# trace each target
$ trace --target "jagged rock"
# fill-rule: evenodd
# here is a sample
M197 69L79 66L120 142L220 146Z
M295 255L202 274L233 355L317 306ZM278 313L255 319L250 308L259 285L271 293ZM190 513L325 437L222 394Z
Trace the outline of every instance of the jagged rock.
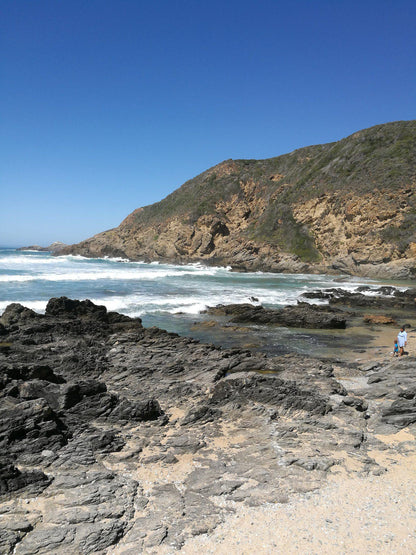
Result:
M60 300L51 303L52 309L44 316L33 316L13 307L8 313L15 315L5 327L5 341L13 345L7 352L0 351L0 446L2 450L0 469L2 529L0 533L0 552L17 554L44 553L58 554L79 553L145 552L160 549L179 550L188 537L213 530L239 502L251 506L288 501L292 492L307 492L323 484L330 468L350 455L361 472L377 472L381 470L368 454L377 444L376 433L390 433L414 420L414 359L406 357L361 366L337 364L293 354L270 357L244 349L221 349L157 329L143 329L139 322L85 304ZM343 372L353 380L342 380Z
M53 298L49 300L46 307L45 314L48 316L55 316L70 315L76 317L90 317L101 320L106 320L107 310L105 306L99 306L94 304L88 299L83 301L73 300L66 297L62 297L58 298Z
M40 470L22 471L6 460L0 458L0 498L5 496L13 492L25 489L27 493L34 495L38 495L53 481Z
M0 448L14 454L27 452L32 453L39 453L45 449L59 448L67 442L67 428L43 398L38 398L34 400L22 401L15 400L8 397L1 400L0 413Z
M233 375L215 385L210 401L212 404L221 406L226 403L246 403L250 401L256 402L277 407L282 410L302 410L311 414L325 414L331 410L329 400L317 393L313 394L309 391L302 390L295 382L288 382L274 376L264 376L252 374L246 377L234 376Z
M18 248L17 250L20 251L27 251L25 250L44 252L50 252L54 254L59 254L61 250L69 246L63 242L57 241L46 247L43 247L38 245L34 245L23 247Z
M182 425L186 425L193 424L196 422L211 422L217 419L221 416L221 411L205 404L198 407L193 407L189 413L184 417L181 423Z
M140 402L138 401L134 402L124 399L118 403L109 416L110 421L128 420L137 421L141 421L156 420L164 414L157 400L153 399Z
M82 380L76 383L67 383L61 388L60 393L59 407L63 409L69 409L78 404L87 397L91 397L102 394L107 392L107 388L105 384L93 379L88 380Z
M405 427L416 422L416 399L414 399L413 390L411 395L405 397L406 393L405 391L400 394L402 398L396 400L387 408L383 411L382 416L384 422L400 427Z
M40 319L41 317L39 314L32 310L17 303L13 303L8 305L0 318L0 322L3 326L3 335L5 330L4 329L13 325L34 319Z
M56 384L64 383L65 380L60 376L54 373L53 369L49 365L36 363L26 364L19 363L11 365L6 363L3 369L9 380L21 380L28 381L37 379Z
M371 289L362 287L353 292L338 288L333 288L322 291L313 291L302 294L303 298L316 299L323 299L328 300L330 305L340 305L349 306L354 308L365 307L380 309L385 309L389 307L396 309L400 308L414 310L416 306L416 289L409 289L402 291L400 289L383 287L376 289L372 289L372 295L367 295L362 292Z

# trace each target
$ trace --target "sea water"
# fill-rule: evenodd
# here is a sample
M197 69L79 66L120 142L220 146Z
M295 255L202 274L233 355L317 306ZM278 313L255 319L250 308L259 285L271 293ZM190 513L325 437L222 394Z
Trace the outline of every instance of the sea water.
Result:
M156 325L169 331L190 335L205 340L211 339L228 347L232 342L223 330L195 329L195 323L203 321L202 311L208 307L230 303L259 303L266 307L274 308L296 304L303 292L334 287L352 290L361 285L378 286L376 282L355 277L322 275L255 273L237 273L226 267L209 267L202 264L181 265L137 262L111 258L90 259L79 256L53 256L49 253L8 249L1 249L0 254L0 314L11 303L17 302L38 312L43 313L50 298L64 296L75 299L88 299L97 304L106 306L109 311L116 311L132 317L140 317L145 326ZM279 330L280 342L292 341L291 330ZM306 348L311 335L303 334L302 344L306 342ZM257 334L272 333L263 329ZM276 336L271 340L276 343Z

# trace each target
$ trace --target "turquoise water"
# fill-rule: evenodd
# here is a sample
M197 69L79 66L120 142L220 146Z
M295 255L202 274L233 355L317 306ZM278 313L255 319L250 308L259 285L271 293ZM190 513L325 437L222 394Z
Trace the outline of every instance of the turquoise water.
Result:
M342 276L277 274L263 273L235 273L228 268L208 267L198 264L179 266L180 265L134 262L118 259L89 259L77 256L52 257L49 253L3 249L0 253L0 314L11 302L18 302L38 312L43 312L50 298L64 295L71 298L92 300L96 304L106 305L107 309L128 315L141 317L145 326L156 325L168 330L229 346L235 341L235 334L228 334L222 329L205 329L195 327L195 323L202 322L205 318L201 313L206 307L226 303L258 302L267 307L279 307L296 303L302 293L309 290L336 287L352 290L361 285L376 287L378 283L360 278ZM250 342L254 332L261 344L275 344L278 340L286 344L293 341L293 331L281 328L277 331L250 328L245 337L243 329L240 342ZM309 350L309 343L318 341L308 334L300 333L302 349Z

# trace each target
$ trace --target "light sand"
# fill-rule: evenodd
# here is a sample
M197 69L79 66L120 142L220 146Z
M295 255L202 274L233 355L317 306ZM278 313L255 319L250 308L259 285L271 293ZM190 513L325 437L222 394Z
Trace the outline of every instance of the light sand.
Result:
M365 352L359 354L353 353L347 353L346 360L364 361L371 360L380 360L384 361L392 356L394 342L401 328L398 327L378 325L379 326L372 326L371 331L369 328L369 342ZM408 334L408 342L405 351L412 355L416 355L416 332L407 330Z
M408 430L402 430L396 434L376 437L386 445L386 451L374 451L368 454L385 468L386 472L379 476L371 475L363 476L338 466L333 467L326 486L314 492L292 496L288 504L270 504L257 508L237 506L235 515L231 516L211 534L190 539L180 552L185 555L198 554L235 555L301 554L329 554L333 555L350 554L416 554L416 443L414 435ZM391 328L379 327L362 361L390 357L395 334ZM408 344L406 350L412 354L416 353L416 332L408 332ZM354 461L351 457L343 467L354 471ZM162 553L171 553L168 549ZM384 352L386 344L389 348Z
M388 436L385 440L392 448L379 457L378 462L386 463L387 471L382 476L350 477L335 467L326 486L315 492L293 496L288 504L267 505L260 508L239 507L235 515L230 517L210 535L205 535L189 540L181 551L185 555L197 553L206 554L250 555L273 554L385 554L407 554L416 553L416 456L414 436L401 432L396 436ZM406 446L407 453L401 456L394 448L398 445Z

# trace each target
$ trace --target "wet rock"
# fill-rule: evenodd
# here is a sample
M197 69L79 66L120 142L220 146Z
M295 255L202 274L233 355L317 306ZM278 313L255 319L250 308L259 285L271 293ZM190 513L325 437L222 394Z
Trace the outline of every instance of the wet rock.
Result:
M348 291L343 289L335 288L304 293L301 297L312 299L327 299L330 305L342 305L354 308L360 308L365 307L381 309L391 308L398 309L398 308L415 310L416 304L416 289L408 289L404 291L391 287L382 287L377 289L360 287L353 291Z
M282 309L266 309L265 307L248 304L221 305L207 310L207 314L229 316L231 321L235 323L266 324L276 324L291 327L324 329L339 328L344 329L346 326L346 318L344 313L337 310L326 307L313 306L307 303L300 303L296 306L288 306Z

